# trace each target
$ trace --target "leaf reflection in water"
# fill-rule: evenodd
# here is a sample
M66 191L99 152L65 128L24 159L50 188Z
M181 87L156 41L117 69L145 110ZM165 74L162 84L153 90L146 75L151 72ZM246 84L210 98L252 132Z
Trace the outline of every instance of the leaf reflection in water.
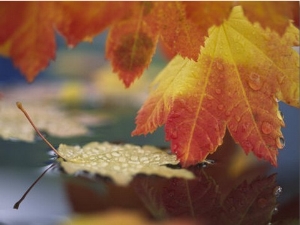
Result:
M180 219L192 219L202 224L208 225L212 224L216 225L220 224L224 225L228 224L268 224L271 220L273 211L277 205L276 201L277 197L274 193L274 189L278 186L275 181L276 175L272 175L267 177L258 177L250 182L246 181L239 184L230 184L236 186L228 193L220 191L222 190L213 178L207 174L206 169L196 166L191 168L197 177L192 180L188 180L180 178L173 178L169 179L154 175L146 175L140 174L135 177L128 187L116 185L112 182L106 179L105 183L108 191L106 195L100 195L81 186L77 186L67 182L67 188L70 200L74 210L78 213L96 212L115 208L132 209L137 210L147 215L156 220L161 220L177 218ZM103 177L97 177L103 181Z

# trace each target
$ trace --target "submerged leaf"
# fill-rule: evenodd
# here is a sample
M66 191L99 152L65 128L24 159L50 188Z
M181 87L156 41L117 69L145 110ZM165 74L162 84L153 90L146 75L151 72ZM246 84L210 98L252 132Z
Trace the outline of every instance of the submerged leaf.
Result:
M78 146L69 146L62 144L59 146L58 150L62 157L66 159L66 161L62 161L61 165L66 172L72 174L81 171L86 171L110 177L119 185L126 185L130 183L134 175L139 173L151 175L152 174L158 175L170 178L171 177L180 177L188 179L194 178L194 174L184 169L178 169L174 170L166 167L166 164L171 164L176 165L178 162L175 155L171 155L161 150L151 146L147 146L141 147L129 144L121 145L111 144L107 142L100 143L98 142L92 142L82 147Z

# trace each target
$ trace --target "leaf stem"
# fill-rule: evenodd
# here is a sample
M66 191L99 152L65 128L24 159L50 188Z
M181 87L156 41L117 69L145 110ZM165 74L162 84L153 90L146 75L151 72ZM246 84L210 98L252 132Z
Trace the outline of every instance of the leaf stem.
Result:
M52 144L45 138L34 124L26 110L24 109L21 102L16 102L17 107L21 110L28 120L37 133L51 149L55 152L57 156L62 157L60 158L64 159Z
M13 207L14 209L18 209L20 204L21 204L21 203L25 198L30 191L35 185L44 175L49 169L53 168L55 164L54 163L48 167L32 184L23 195L20 199L20 200L15 203Z

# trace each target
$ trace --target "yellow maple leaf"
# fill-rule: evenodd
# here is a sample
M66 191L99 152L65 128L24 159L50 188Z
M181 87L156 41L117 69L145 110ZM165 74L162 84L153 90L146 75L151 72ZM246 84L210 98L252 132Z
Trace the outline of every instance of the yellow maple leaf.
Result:
M262 28L257 24L251 24L244 15L241 6L235 6L232 11L230 17L219 26L213 26L209 31L209 36L205 43L197 62L190 61L179 56L175 57L154 83L157 87L153 89L148 99L140 110L136 120L137 126L132 135L151 133L159 126L165 124L166 134L166 139L171 141L172 151L176 153L181 162L185 166L204 160L208 154L213 153L222 142L227 127L235 140L242 146L246 153L252 151L257 157L266 159L276 166L277 149L283 147L283 138L280 129L284 124L279 112L277 98L299 108L299 56L291 47L295 42L297 35L296 28L290 24L285 34L281 37L275 32Z

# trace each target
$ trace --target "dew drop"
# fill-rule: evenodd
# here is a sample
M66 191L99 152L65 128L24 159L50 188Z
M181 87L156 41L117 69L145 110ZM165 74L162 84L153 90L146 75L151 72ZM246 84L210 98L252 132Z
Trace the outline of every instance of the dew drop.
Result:
M250 124L246 122L242 124L242 128L243 132L248 131L248 130L250 126Z
M222 104L218 105L218 109L221 110L225 109L224 108L224 106L225 105Z
M131 156L130 159L132 161L138 161L138 156Z
M214 98L210 95L207 95L207 99L212 100Z
M235 120L239 122L241 119L242 118L238 115L236 115L234 116Z
M275 97L275 100L277 103L281 101L279 99Z
M278 209L279 208L275 207L272 212L273 216L274 215L278 213Z
M259 75L256 73L251 73L249 77L248 84L250 87L252 89L256 91L261 89L262 85L261 78L260 80L260 75Z
M219 62L217 62L216 65L219 70L223 70L224 68L223 64Z
M272 125L268 122L263 122L261 128L262 132L265 134L270 134L274 129Z
M276 140L276 146L280 149L284 148L285 144L285 141L283 137L278 137Z
M264 198L260 198L259 200L258 198L258 206L261 208L265 208L267 206L268 202L268 200Z
M217 88L216 90L215 88L215 92L218 94L221 94L222 90L221 92L221 89Z
M282 119L284 119L284 116L282 112L280 110L279 112L280 114Z
M273 194L275 197L279 197L282 192L282 187L280 186L276 186L273 190Z

